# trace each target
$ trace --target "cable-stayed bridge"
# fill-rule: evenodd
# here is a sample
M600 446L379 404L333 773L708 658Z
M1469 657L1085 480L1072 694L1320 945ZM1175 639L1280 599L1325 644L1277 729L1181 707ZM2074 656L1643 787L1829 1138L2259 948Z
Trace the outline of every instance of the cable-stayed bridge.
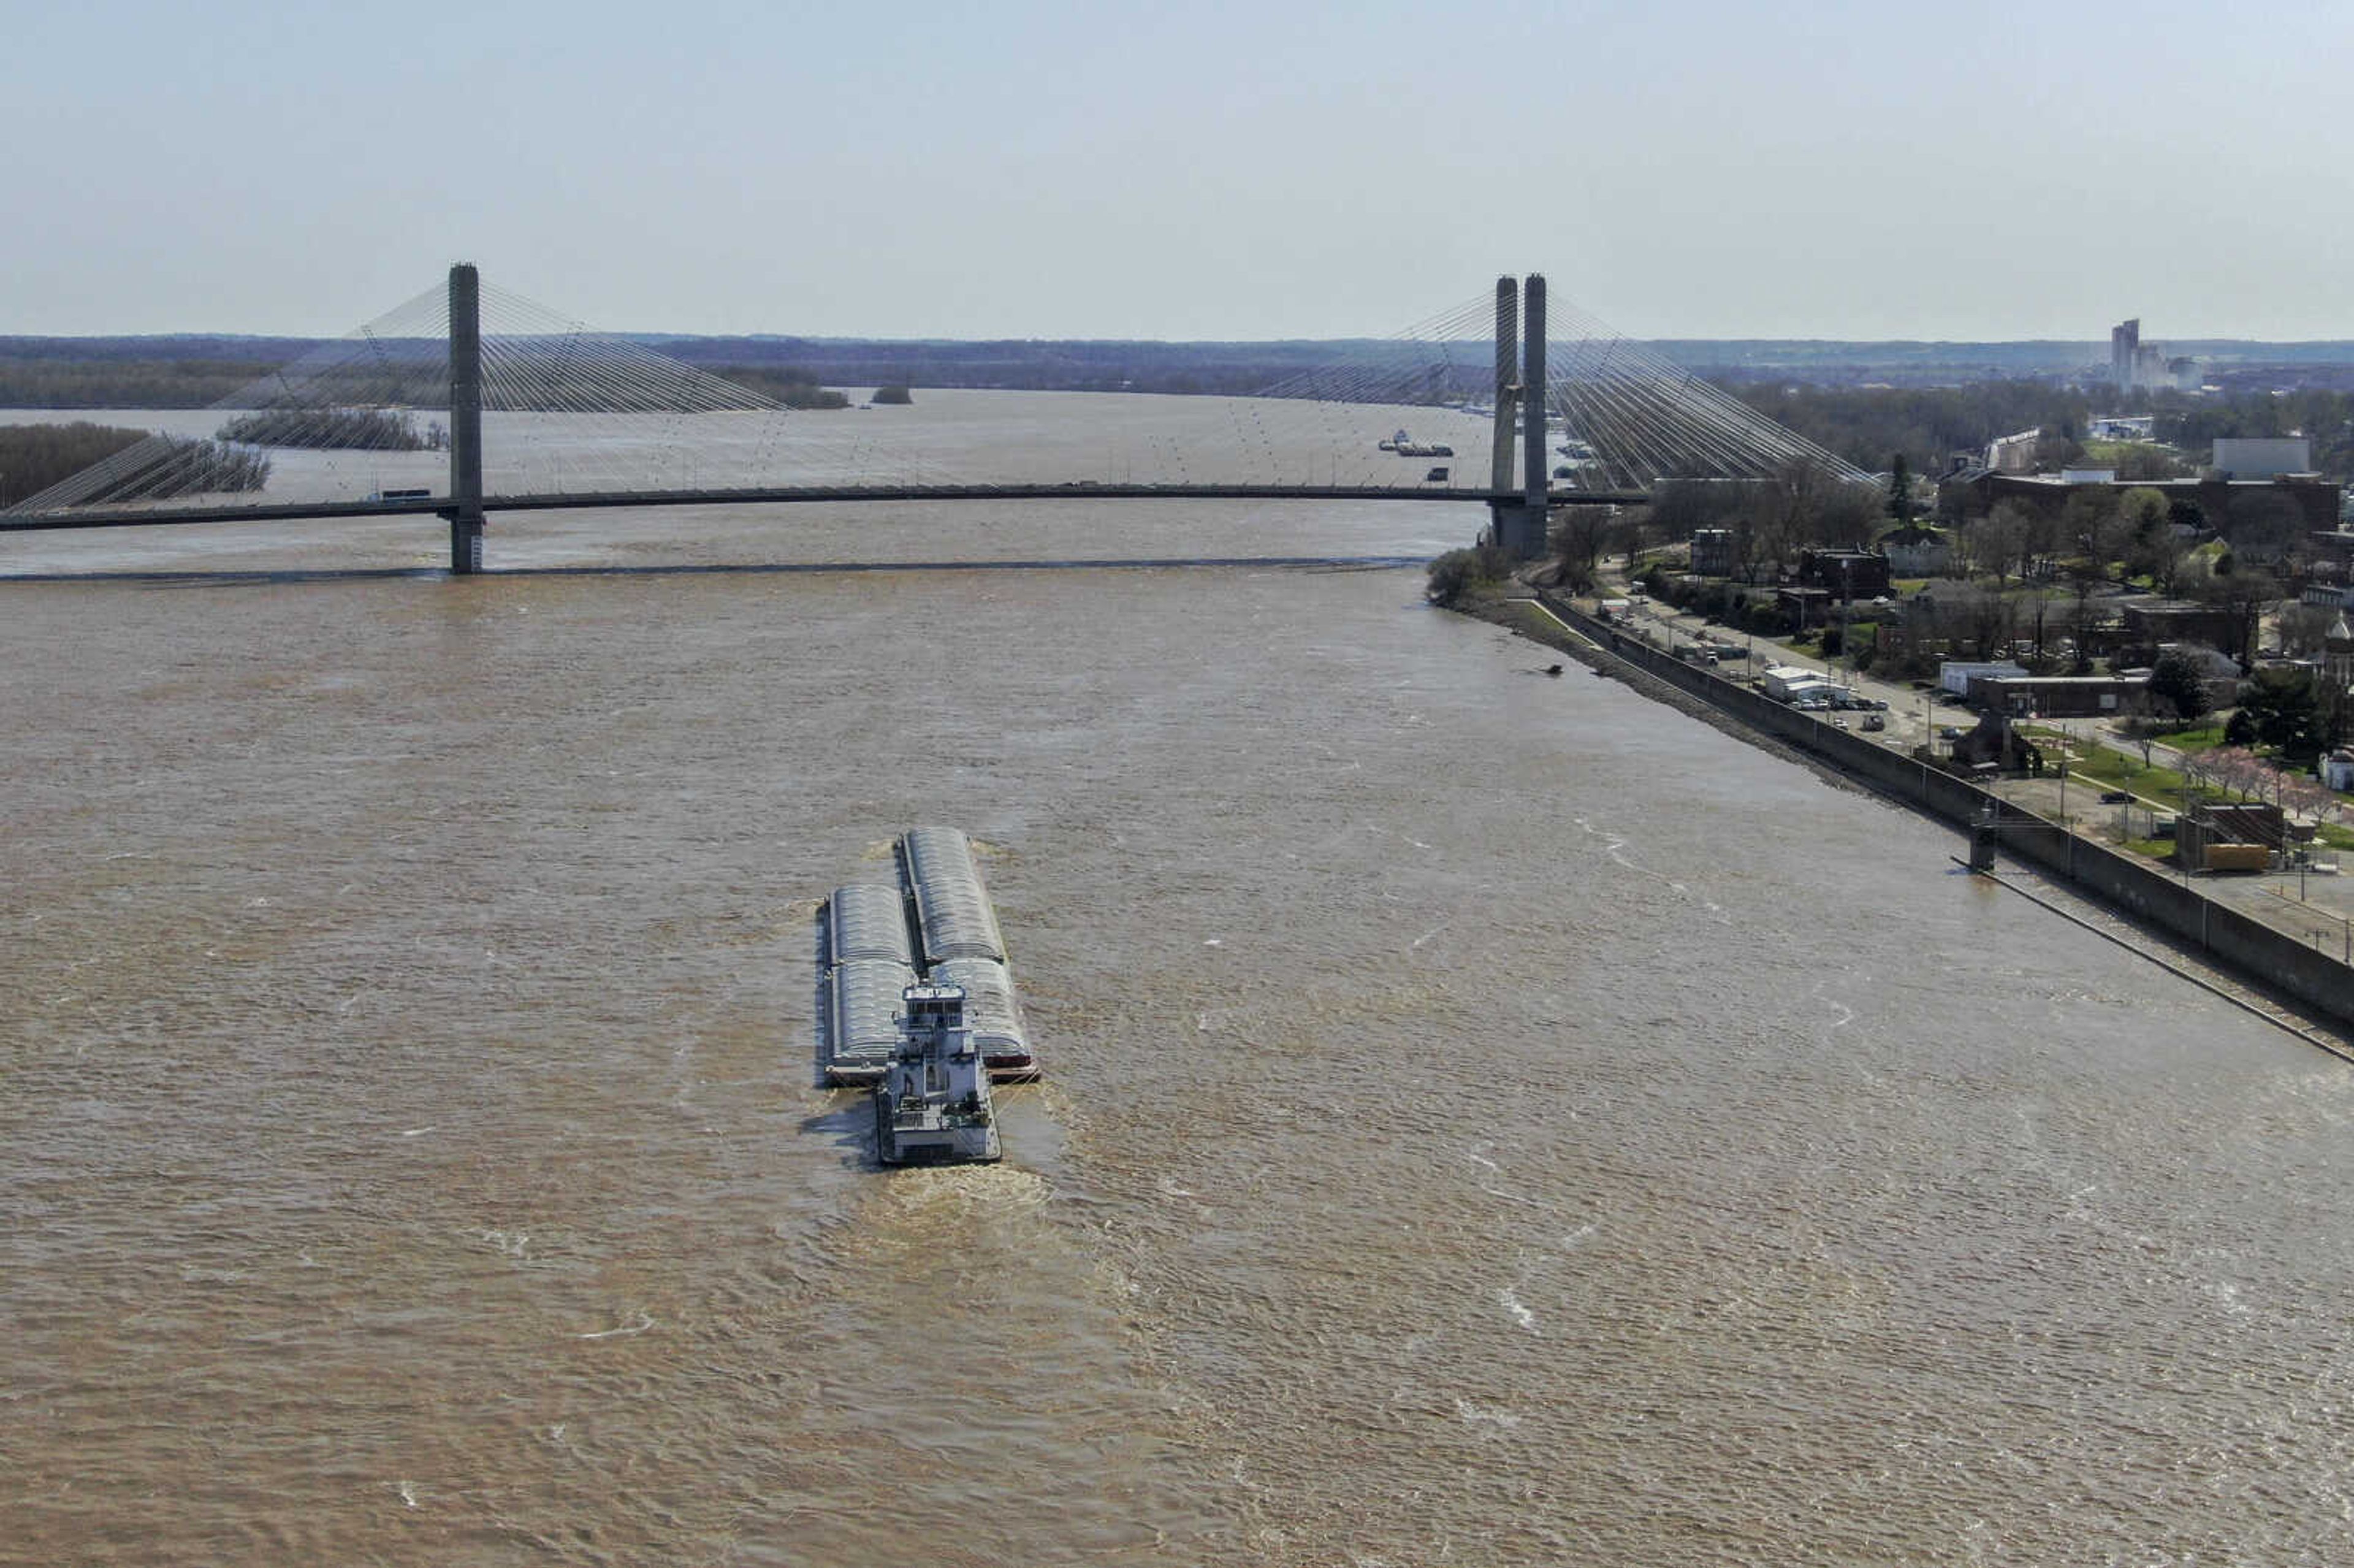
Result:
M1543 278L1499 279L1494 291L1378 341L1347 345L1335 360L1243 397L1098 397L1065 434L1031 400L1002 441L964 441L956 462L907 412L804 411L482 283L474 267L461 264L437 288L243 388L172 434L157 434L0 513L0 532L433 514L448 522L453 573L481 570L486 518L501 512L865 501L1222 499L1447 503L1488 507L1489 535L1522 556L1540 550L1553 507L1638 502L1662 479L1761 479L1800 463L1860 482L1859 471L1589 317L1566 311L1549 323Z

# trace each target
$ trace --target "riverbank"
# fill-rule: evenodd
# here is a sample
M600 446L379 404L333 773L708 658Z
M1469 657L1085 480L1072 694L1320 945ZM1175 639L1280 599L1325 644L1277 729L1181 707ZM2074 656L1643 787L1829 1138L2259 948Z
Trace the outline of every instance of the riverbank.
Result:
M1549 588L1515 584L1462 596L1455 609L1526 635L1681 711L1850 788L1864 788L1964 830L1991 815L2003 853L2044 875L2052 885L2084 896L2312 1022L2338 1033L2354 1024L2354 966L2259 920L2135 855L2112 849L1935 764L1925 754L1907 755L1766 698L1762 693L1636 638Z
M1546 602L1542 591L1516 581L1508 585L1484 585L1467 591L1450 609L1466 616L1489 621L1570 657L1598 677L1618 680L1641 695L1792 764L1808 768L1834 788L1852 790L1865 788L1853 778L1805 751L1743 722L1716 705L1670 683L1601 644L1564 621Z

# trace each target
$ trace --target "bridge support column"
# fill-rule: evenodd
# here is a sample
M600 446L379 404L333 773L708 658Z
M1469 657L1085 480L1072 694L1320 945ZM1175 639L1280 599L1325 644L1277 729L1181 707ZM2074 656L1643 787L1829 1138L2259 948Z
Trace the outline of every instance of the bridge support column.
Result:
M1490 540L1514 560L1532 560L1543 553L1547 531L1547 513L1543 506L1532 510L1522 501L1490 501L1491 524Z
M1548 496L1549 467L1546 437L1547 372L1546 360L1546 283L1542 274L1530 274L1524 282L1524 342L1521 399L1523 417L1524 504L1542 517Z
M482 569L483 519L479 515L470 518L452 514L450 518L451 573L454 576L474 575Z
M479 274L473 264L460 263L451 267L449 279L449 359L451 409L451 507L442 514L449 521L451 531L451 571L453 576L472 575L482 570L483 523L482 465L482 388Z
M1492 541L1514 559L1532 559L1542 555L1547 545L1549 483L1546 419L1545 281L1542 274L1530 274L1522 290L1524 342L1522 345L1518 396L1522 419L1523 482L1518 502L1491 501ZM1510 425L1500 397L1498 437L1492 489L1500 493L1511 489ZM1510 349L1503 335L1504 281L1500 281L1498 369L1500 382Z
M1500 493L1512 488L1515 399L1519 391L1519 281L1505 275L1497 279L1495 311L1495 362L1491 480L1490 490Z

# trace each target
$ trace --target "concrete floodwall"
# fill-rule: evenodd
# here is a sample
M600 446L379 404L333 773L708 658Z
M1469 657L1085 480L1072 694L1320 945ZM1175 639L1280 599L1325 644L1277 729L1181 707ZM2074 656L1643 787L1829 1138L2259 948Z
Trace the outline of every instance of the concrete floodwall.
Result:
M1539 602L1582 634L1625 661L1844 773L1964 828L1991 808L1999 814L2000 848L2060 880L2190 944L2250 980L2295 999L2340 1022L2354 1023L2354 969L2338 954L2310 946L2209 896L2179 874L2065 830L1964 779L1796 709L1707 668L1674 657L1628 632L1585 614L1558 596L1540 591Z

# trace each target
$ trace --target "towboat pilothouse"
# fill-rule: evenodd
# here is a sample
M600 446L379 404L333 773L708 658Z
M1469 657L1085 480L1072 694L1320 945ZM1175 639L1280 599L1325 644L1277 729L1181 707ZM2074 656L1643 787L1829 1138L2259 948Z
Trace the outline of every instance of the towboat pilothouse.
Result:
M874 1099L877 1156L882 1164L994 1162L1002 1157L986 1067L965 1017L966 991L955 984L917 983L903 990L899 1045L891 1066L875 1087Z

